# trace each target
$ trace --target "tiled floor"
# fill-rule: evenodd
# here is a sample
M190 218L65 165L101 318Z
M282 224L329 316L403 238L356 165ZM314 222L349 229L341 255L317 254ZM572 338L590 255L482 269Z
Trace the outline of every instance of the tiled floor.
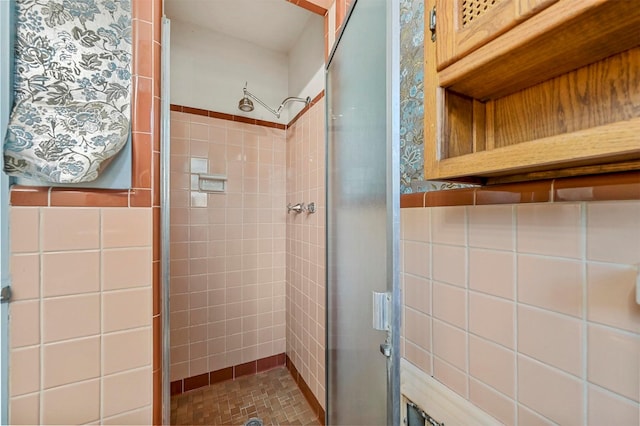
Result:
M318 420L288 371L284 366L272 370L194 390L180 395L173 396L171 400L171 425L178 425L242 425L249 419L255 417L262 419L265 425L319 425Z

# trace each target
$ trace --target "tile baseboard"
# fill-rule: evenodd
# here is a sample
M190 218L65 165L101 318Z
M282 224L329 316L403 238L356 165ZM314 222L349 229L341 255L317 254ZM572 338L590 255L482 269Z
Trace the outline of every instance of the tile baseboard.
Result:
M286 364L286 355L283 353L222 369L170 382L171 396L178 395L196 389L229 380L233 380L240 377L255 374L275 368Z
M313 410L316 414L321 425L325 425L325 411L307 384L299 373L297 369L291 359L286 354L286 365L288 370L310 405Z

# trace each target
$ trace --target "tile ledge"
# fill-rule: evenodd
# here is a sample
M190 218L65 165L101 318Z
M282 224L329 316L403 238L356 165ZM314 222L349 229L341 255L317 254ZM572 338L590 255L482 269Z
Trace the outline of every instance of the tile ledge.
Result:
M412 364L403 357L400 364L401 374L401 394L403 398L413 402L440 422L444 424L464 424L493 425L498 421L468 400L459 395L431 376Z
M406 194L400 196L400 208L458 206L467 206L553 202L610 201L617 201L640 200L640 171L631 171L596 175L592 175L545 180L503 184L473 188L467 188ZM424 197L421 205L420 197Z
M131 195L135 195L137 189L121 189L84 188L60 187L12 185L10 188L10 205L13 207L45 207L130 207L129 199Z

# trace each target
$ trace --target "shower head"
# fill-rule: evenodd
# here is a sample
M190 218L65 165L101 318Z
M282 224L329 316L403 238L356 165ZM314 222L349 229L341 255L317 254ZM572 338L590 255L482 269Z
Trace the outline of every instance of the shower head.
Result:
M289 102L293 101L302 102L306 104L304 105L309 105L311 101L310 97L305 98L293 97L289 97L285 98L277 110L272 109L261 100L247 90L245 85L243 91L244 97L238 102L238 109L244 112L250 112L254 110L254 105L251 99L256 101L272 113L278 118L280 118L280 114L285 105Z
M250 112L254 110L254 105L252 101L245 95L238 103L238 107L241 111L246 112Z

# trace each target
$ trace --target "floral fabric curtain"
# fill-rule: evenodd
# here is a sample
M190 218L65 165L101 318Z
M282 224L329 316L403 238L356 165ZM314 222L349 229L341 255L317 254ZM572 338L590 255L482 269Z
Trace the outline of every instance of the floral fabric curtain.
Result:
M90 182L96 179L101 171L126 143L130 135L131 61L131 0L16 0L17 25L15 53L15 100L4 144L4 169L6 173L47 182L64 183Z

